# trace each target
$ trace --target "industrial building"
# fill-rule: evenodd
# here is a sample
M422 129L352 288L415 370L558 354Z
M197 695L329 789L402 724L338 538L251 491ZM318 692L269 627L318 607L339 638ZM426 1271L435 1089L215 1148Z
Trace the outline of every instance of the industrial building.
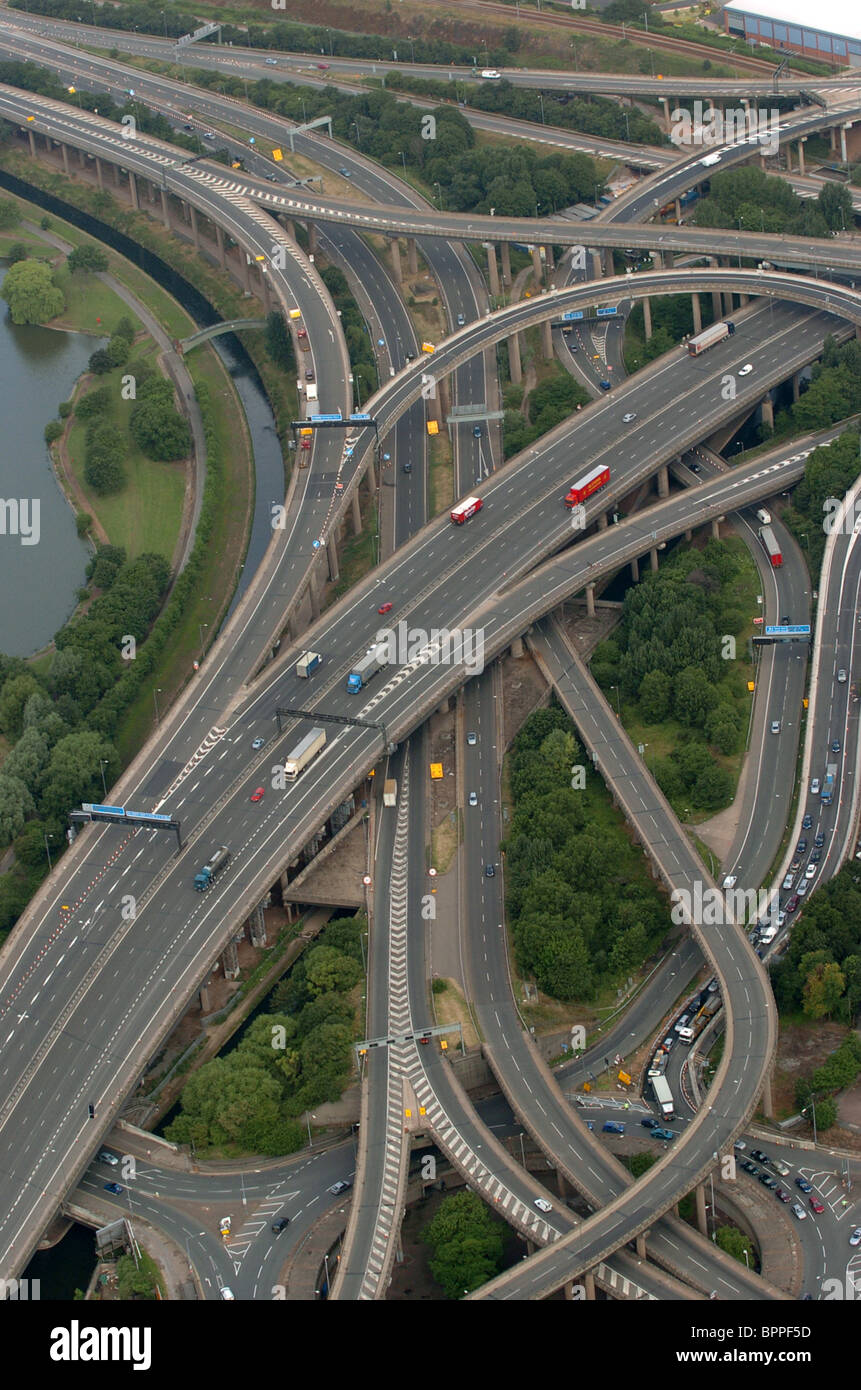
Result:
M761 42L775 49L796 53L805 57L843 66L849 65L861 67L861 6L857 0L809 0L728 0L723 9L724 26L729 33L742 36L751 43Z

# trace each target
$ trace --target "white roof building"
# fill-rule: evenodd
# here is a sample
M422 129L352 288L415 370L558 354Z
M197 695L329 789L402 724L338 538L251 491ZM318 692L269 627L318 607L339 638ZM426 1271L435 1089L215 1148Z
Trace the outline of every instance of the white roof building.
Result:
M857 0L805 0L728 0L723 9L725 27L732 32L740 33L750 41L759 41L777 50L784 49L827 62L861 66L861 8Z

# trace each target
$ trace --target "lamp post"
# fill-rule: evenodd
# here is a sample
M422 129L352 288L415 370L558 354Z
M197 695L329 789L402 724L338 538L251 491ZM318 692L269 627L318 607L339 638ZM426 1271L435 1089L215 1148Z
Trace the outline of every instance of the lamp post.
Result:
M611 685L610 689L614 691L616 695L617 713L618 718L621 720L620 702L619 687L615 685Z
M154 688L153 693L156 721L158 724L160 721L160 712L157 698L157 694L162 692L162 688Z
M48 836L48 833L43 831L43 835L49 867L49 872L52 872L52 863L48 841L49 839L53 840L53 835Z
M109 759L101 759L99 760L101 776L103 784L103 792L106 800L107 794L105 778L104 769L109 763Z
M402 160L403 167L405 179L406 178L407 170L404 151L400 151L399 153Z
M204 648L204 642L203 631L209 627L208 623L199 624L198 623L200 638L201 657L203 656Z

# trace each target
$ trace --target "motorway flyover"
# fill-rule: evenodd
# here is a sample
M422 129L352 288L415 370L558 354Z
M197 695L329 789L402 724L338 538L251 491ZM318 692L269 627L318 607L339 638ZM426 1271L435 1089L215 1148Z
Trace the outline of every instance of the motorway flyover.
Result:
M185 64L187 54L189 66L221 70L250 78L285 76L294 81L322 69L353 78L378 77L392 71L432 80L466 83L467 92L475 87L475 69L451 64L403 63L325 55L322 63L312 55L242 47L201 44L182 49L171 39L64 21L15 11L3 17L11 28L55 37L73 45L83 43L108 50L118 46L124 53ZM671 76L667 78L641 75L504 68L502 76L513 85L560 91L590 93L610 96L695 97L705 95L716 98L787 95L815 92L829 95L857 85L855 73L825 77L805 74L801 77L751 76L739 79L719 78L709 74L698 77ZM739 56L718 50L718 60L733 64ZM632 35L647 43L648 36L634 30ZM703 55L713 58L716 50L703 47Z
M37 1058L32 1055L30 1028L12 1030L4 1052L9 1100L4 1114L3 1263L17 1262L40 1234L53 1203L45 1198L75 1166L98 1136L69 1103L69 1082L95 1095L103 1122L119 1104L151 1042L168 1030L240 915L256 904L278 872L374 763L381 743L376 730L352 729L333 740L317 767L291 790L287 823L277 809L250 812L244 788L259 774L247 759L251 736L271 723L274 705L309 697L281 661L196 751L179 725L174 740L156 739L124 781L147 800L190 801L181 811L196 839L176 867L165 863L163 846L143 845L134 856L97 868L109 832L85 831L5 951L0 990L7 1016L44 973L55 970L58 950L64 957L62 976L25 1011L42 1019L44 1043ZM551 548L569 534L567 518L540 520L551 498L559 499L559 474L569 470L567 451L550 471L541 496L522 465L506 467L489 484L486 510L465 554L462 537L443 520L433 523L319 626L332 675L329 691L315 690L316 698L355 714L357 705L334 690L375 621L368 599L387 581L413 606L409 618L426 626L482 623L489 656L516 637L534 616L520 599L493 596L500 582L499 561L523 568L540 556L533 528L550 528L544 544ZM464 678L462 669L407 663L387 685L374 688L357 713L386 723L390 738L401 739ZM743 468L716 484L713 516L774 490L780 470ZM189 904L189 876L200 850L218 842L241 846L234 866L212 892ZM625 558L622 527L577 545L577 572L562 584L566 593L583 587L590 564L616 568ZM116 930L117 889L139 897L138 922ZM576 433L586 425L606 444L607 402L577 416ZM408 371L381 393L394 415L409 404ZM650 550L650 532L635 521L623 530L633 554ZM669 376L663 390L681 428L687 405ZM691 523L691 497L673 500L678 530ZM9 1127L16 1109L15 1133L25 1133L40 1157L20 1152ZM259 761L282 755L291 733L271 740ZM542 583L534 598L540 612L560 601ZM702 386L702 366L683 356L678 366ZM858 313L856 296L832 287L850 315ZM697 489L698 520L707 514L711 489ZM40 1085L43 1064L61 1073L54 1086ZM100 977L112 990L96 998L92 986ZM505 509L526 528L512 533ZM506 311L520 323L531 306ZM757 280L731 272L728 284ZM248 599L235 618L254 616ZM622 388L633 400L643 383ZM16 1052L24 1069L13 1079ZM485 335L498 331L498 323L487 321ZM720 356L706 370L720 372ZM679 430L664 425L664 439ZM506 538L505 561L497 542ZM428 587L422 575L438 576ZM531 312L548 312L540 302Z

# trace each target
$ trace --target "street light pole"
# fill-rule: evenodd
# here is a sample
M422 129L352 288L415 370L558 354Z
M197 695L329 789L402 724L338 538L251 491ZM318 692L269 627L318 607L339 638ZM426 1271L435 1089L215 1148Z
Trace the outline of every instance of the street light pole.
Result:
M160 713L157 698L157 693L162 693L161 688L154 688L153 693L156 721L158 724L160 721Z
M49 872L52 872L52 862L48 843L49 835L43 831L43 834L49 867ZM53 834L49 837L53 839Z
M103 785L103 790L105 798L107 798L106 781L105 783L104 767L108 764L109 760L107 759L100 759L100 769Z

